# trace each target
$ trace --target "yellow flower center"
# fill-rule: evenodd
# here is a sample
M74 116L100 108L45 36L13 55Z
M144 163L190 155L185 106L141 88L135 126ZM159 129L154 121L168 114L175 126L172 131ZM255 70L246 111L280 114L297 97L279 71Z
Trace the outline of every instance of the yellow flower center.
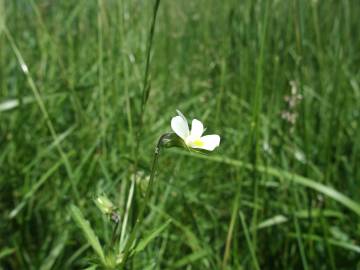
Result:
M193 145L197 147L201 147L205 144L204 143L201 139L200 141L200 137L199 139L195 139L193 142Z

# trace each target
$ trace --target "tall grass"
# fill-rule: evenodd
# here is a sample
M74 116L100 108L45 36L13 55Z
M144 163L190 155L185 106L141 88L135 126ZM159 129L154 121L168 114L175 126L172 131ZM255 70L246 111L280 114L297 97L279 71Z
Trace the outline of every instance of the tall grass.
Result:
M331 1L300 0L280 1L218 1L212 0L176 1L96 1L0 0L0 269L79 269L97 264L110 265L114 224L96 208L93 199L98 195L106 194L116 206L120 216L120 246L125 247L143 203L142 184L150 173L153 150L160 135L170 131L170 120L177 108L190 117L203 120L210 132L222 135L221 146L208 156L195 156L183 150L163 151L152 192L144 212L144 220L133 238L138 244L126 264L126 269L356 269L360 267L360 194L359 190L360 138L359 116L360 112L360 62L358 20L360 8L357 0ZM296 106L289 105L293 82L301 98ZM286 112L296 116L294 122L281 116Z

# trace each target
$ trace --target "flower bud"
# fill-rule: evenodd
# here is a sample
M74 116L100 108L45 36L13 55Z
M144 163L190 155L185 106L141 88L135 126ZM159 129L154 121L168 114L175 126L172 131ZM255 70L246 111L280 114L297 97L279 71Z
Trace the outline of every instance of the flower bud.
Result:
M105 196L98 196L95 201L96 206L97 206L102 213L106 215L110 215L112 213L116 210L116 208L112 202Z
M174 147L187 148L187 147L184 142L179 136L174 133L166 133L161 137L159 142L159 146L167 148Z
M149 184L150 176L145 174L143 171L139 171L135 174L133 174L132 178L135 182L136 180L136 185L138 186L142 196L145 196L145 194Z

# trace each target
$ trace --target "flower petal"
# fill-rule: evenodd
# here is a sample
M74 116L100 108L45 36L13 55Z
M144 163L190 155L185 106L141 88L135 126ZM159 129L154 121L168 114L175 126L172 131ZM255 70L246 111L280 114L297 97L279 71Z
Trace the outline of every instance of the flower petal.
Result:
M219 147L220 141L220 136L218 135L207 135L200 138L201 142L202 140L202 145L198 147L196 146L193 148L198 148L210 151L213 151L218 145Z
M176 116L172 118L171 123L171 127L174 132L180 137L184 140L189 136L189 129L187 121L182 117L180 116Z
M193 119L192 121L191 132L191 136L195 137L195 138L197 137L201 137L204 131L204 128L202 122L196 119Z

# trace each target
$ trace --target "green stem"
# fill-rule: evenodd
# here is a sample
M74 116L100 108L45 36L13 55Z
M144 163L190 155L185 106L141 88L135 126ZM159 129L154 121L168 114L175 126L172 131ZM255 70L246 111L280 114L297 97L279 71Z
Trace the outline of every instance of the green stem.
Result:
M118 220L115 224L112 235L111 245L114 246L117 236L117 232L119 225L120 222Z
M143 128L143 117L145 110L145 108L150 91L149 77L150 67L150 56L153 42L153 38L155 30L156 20L158 9L161 0L156 0L153 11L153 17L151 25L150 32L148 39L147 45L145 73L144 76L142 94L141 104L141 108L139 120L139 126L137 131L135 135L135 146L133 151L135 160L133 168L135 177L134 178L135 183L137 179L137 173L139 158L139 151L141 135L141 132ZM136 219L135 227L137 223L138 223Z
M153 43L153 39L155 28L157 14L160 2L160 0L156 0L153 11L153 17L150 29L150 32L147 45L147 53L145 71L144 79L143 84L142 98L141 105L141 117L142 119L144 113L146 104L150 93L149 79L150 61L150 56Z
M162 143L164 136L167 136L167 134L163 134L159 139L155 149L152 164L150 178L148 186L146 190L145 196L140 207L136 220L135 225L128 239L125 247L123 253L123 259L119 269L123 268L131 251L132 246L138 231L143 221L144 217L144 213L149 200L153 185L157 166Z

